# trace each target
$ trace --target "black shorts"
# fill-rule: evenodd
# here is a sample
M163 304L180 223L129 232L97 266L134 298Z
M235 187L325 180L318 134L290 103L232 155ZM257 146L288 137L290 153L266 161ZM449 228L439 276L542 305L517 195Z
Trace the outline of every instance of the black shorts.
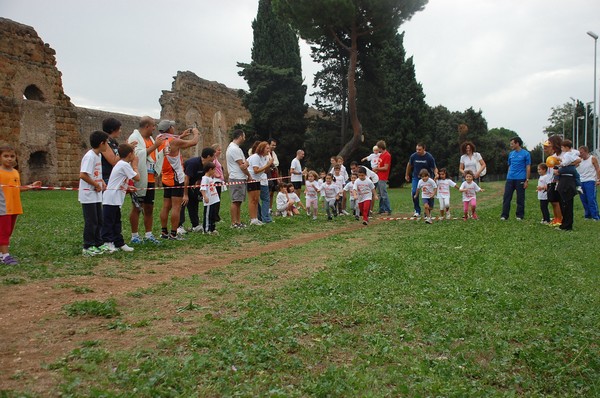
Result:
M560 202L560 195L556 189L556 182L553 182L547 185L547 194L548 200L551 204L552 203Z
M260 191L260 182L249 182L247 185L247 191L249 192L256 191Z
M155 189L154 191L155 183L148 182L147 186L148 190L147 189L144 197L139 196L139 199L140 203L145 204L154 204L155 194Z
M173 187L170 187L164 183L163 186L165 188L163 197L166 199L169 199L173 197L183 197L184 188L183 187L183 183L175 183Z
M300 181L292 181L292 185L293 185L295 190L300 190L302 186L302 182Z

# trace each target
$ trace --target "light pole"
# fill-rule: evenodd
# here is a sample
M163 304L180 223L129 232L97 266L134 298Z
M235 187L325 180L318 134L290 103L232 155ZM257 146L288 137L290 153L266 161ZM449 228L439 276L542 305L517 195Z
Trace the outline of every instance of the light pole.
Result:
M597 66L596 68L597 54L597 45L598 35L591 31L588 31L587 34L594 39L594 91L593 98L594 106L593 113L594 111L593 118L593 134L594 144L593 142L594 149L598 149L598 141L597 120L596 97L596 72Z
M575 140L574 138L572 145L573 143L574 148L578 148L579 144L579 121L585 118L584 116L580 116L578 117L577 118L577 136Z
M585 105L585 118L584 137L584 145L587 146L588 132L588 123L589 105L593 103L593 101L589 102L588 101ZM594 142L592 142L592 147L594 146ZM593 149L590 151L593 152Z
M572 126L572 135L573 141L575 141L574 136L575 138L575 124L576 106L576 99L575 99L572 97L569 98L573 101L573 109ZM563 136L563 139L567 138Z

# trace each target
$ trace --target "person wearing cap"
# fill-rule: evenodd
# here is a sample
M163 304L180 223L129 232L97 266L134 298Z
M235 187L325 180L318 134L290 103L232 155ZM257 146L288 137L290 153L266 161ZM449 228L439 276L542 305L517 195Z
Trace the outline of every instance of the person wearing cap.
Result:
M155 140L152 135L156 127L156 123L153 117L145 116L140 119L138 130L136 128L128 139L128 143L134 146L135 153L138 160L138 167L140 179L134 183L141 208L132 205L130 216L131 231L132 235L131 243L136 244L147 242L158 244L161 242L152 234L153 222L153 213L155 193L155 182L156 172L161 170L164 157L164 153L157 150L165 139L163 137L159 137ZM145 235L142 239L138 234L139 224L139 217L142 210L145 230Z
M191 128L184 130L181 134L177 135L175 131L175 122L168 120L161 120L158 124L157 128L160 134L157 138L161 138L164 140L158 150L164 153L165 160L163 163L161 172L162 176L161 181L164 187L163 206L160 213L161 229L161 238L175 240L183 240L183 237L176 232L179 225L180 214L184 192L184 184L185 176L181 151L183 149L195 146L199 140L199 132L197 128ZM169 212L171 221L171 231L168 230ZM192 139L186 140L190 135L193 135Z

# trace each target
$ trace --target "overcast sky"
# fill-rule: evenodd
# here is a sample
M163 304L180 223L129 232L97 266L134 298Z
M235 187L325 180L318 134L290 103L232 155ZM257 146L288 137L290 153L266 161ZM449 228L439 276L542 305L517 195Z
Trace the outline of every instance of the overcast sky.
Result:
M462 111L470 107L482 110L490 128L503 127L516 131L530 148L540 142L552 107L569 101L571 96L584 102L593 101L594 40L585 33L590 30L600 35L600 0L430 0L425 9L399 28L405 32L405 46L408 56L414 56L417 78L422 83L429 106L443 105L452 111ZM255 18L258 0L120 0L87 1L77 0L0 0L0 16L32 26L44 41L56 50L57 66L62 71L64 90L75 105L125 113L158 117L161 111L158 102L162 90L170 90L176 72L189 70L206 79L218 81L232 88L247 88L244 80L238 76L236 62L249 62L252 42L251 22ZM311 92L312 76L319 68L311 62L307 46L301 44L305 81ZM307 96L307 102L312 105L313 99Z

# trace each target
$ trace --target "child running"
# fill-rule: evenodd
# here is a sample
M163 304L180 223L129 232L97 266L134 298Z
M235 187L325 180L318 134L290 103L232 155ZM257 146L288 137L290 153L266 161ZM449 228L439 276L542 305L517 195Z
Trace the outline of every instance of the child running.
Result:
M343 210L343 205L344 193L343 189L345 185L346 181L341 169L342 165L336 164L333 169L334 184L338 187L340 194L336 202L336 206L337 214L344 215L348 215L348 213Z
M482 191L483 193L484 189L479 187L474 181L474 173L470 170L466 170L464 174L465 180L461 185L459 189L462 192L463 208L464 213L463 220L467 221L469 213L469 205L471 209L471 215L474 220L477 220L478 218L476 211L476 192Z
M306 208L309 213L309 215L312 214L312 219L317 221L318 205L318 195L320 192L320 185L317 180L318 176L316 172L312 170L308 172L307 180L305 183L305 188Z
M547 188L548 184L552 182L552 175L548 175L548 166L544 163L540 163L537 168L539 176L537 187L538 200L540 201L540 208L542 215L542 219L541 224L550 224L550 216L548 206L549 203L548 198Z
M214 162L209 162L203 166L204 176L202 177L200 191L202 195L204 207L203 224L203 230L205 234L219 235L217 230L216 232L216 219L220 198L215 185L216 180L215 177L216 166Z
M332 212L333 216L337 217L336 202L340 196L339 187L333 183L333 175L330 173L325 176L325 183L321 187L321 196L324 197L325 203L325 207L328 218L328 220L332 220Z
M119 160L111 171L106 190L104 193L102 200L103 207L102 211L103 215L102 238L108 247L108 252L114 252L120 250L127 252L131 252L135 249L125 244L122 233L121 210L127 192L131 189L135 190L135 187L129 185L129 180L139 181L140 177L138 171L138 162L133 147L128 144L120 144L118 147Z
M350 180L344 187L344 192L348 192L350 196L350 208L355 217L356 220L359 220L359 214L360 214L359 210L358 205L354 196L352 193L354 186L355 181L358 179L358 174L354 172L352 172L350 176Z
M1 263L5 265L18 265L19 263L17 259L9 254L10 238L14 230L18 215L23 213L20 195L21 191L27 190L41 186L41 182L37 181L27 186L21 186L20 177L19 172L14 168L17 158L15 149L11 146L3 144L0 148L0 184L2 188L0 191L0 239Z
M459 188L455 182L448 178L446 168L441 168L439 171L439 177L437 183L438 188L437 193L437 198L439 203L440 215L440 219L451 219L450 208L450 188L452 187Z
M421 191L422 203L424 205L425 213L425 223L432 224L431 214L434 204L434 198L437 192L437 185L433 179L431 179L429 173L427 169L422 169L419 174L420 180L418 183L416 191L414 196L415 200L418 196L420 190Z
M363 225L368 225L369 215L372 199L377 200L378 198L375 189L375 185L371 180L367 178L367 173L366 168L362 166L358 168L358 179L355 180L353 188L353 196L357 203L363 219Z

